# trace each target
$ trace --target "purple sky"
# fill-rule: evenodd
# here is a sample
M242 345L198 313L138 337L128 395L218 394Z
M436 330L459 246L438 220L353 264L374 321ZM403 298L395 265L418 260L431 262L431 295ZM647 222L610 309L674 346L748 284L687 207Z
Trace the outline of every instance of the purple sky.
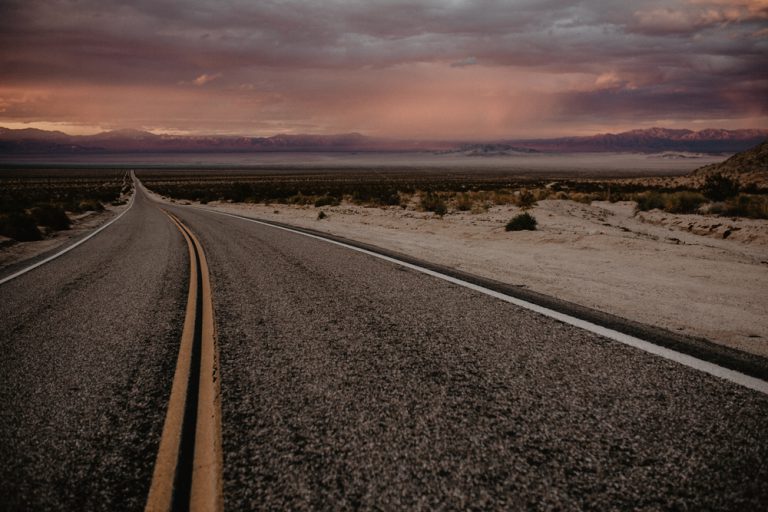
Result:
M83 134L113 128L138 128L162 132L247 134L360 132L369 135L422 138L492 138L584 134L652 126L700 128L768 127L768 0L598 1L531 0L527 1L224 1L3 0L0 4L0 125L15 128L29 126Z

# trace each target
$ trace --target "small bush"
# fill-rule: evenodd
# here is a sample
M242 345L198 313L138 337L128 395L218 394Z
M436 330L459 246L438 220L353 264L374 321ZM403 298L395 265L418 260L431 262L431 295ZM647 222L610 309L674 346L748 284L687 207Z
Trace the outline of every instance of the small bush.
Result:
M729 198L737 196L739 192L739 184L737 181L718 173L707 177L702 188L702 193L709 199L713 201L723 201Z
M340 200L335 197L327 195L319 197L315 199L314 204L315 207L332 206L337 206L340 204Z
M684 191L666 195L665 200L664 210L671 213L679 213L681 214L696 213L702 205L707 202L706 198L701 194L697 192L690 192Z
M466 193L459 193L456 198L456 209L460 211L471 211L473 208L474 202L470 194Z
M47 227L54 230L62 230L69 229L71 222L65 212L62 208L50 205L41 205L31 209L30 213L35 222L39 225Z
M536 230L537 222L535 217L526 212L525 213L519 214L513 218L506 224L505 229L507 231Z
M324 211L320 211L317 217L318 220L321 220L327 218L327 216Z
M635 199L637 203L637 208L641 211L648 211L654 209L663 209L665 204L663 196L658 192L652 191L637 195Z
M761 219L768 219L768 197L743 194L729 200L725 203L719 213L725 216L734 216Z
M28 241L39 240L43 237L37 227L35 220L30 216L24 213L15 212L0 215L0 234L18 241Z
M447 212L447 208L444 201L441 197L434 193L429 192L421 196L420 204L422 208L426 211L430 211L435 213L440 216L444 216Z
M105 210L103 206L98 200L84 200L79 202L77 211L85 212L86 211L95 211L97 212Z
M301 205L308 205L314 203L313 199L309 196L304 195L300 192L294 195L287 198L287 202L290 204Z
M535 195L530 190L526 189L522 189L515 197L514 204L524 210L529 209L536 205L537 200Z

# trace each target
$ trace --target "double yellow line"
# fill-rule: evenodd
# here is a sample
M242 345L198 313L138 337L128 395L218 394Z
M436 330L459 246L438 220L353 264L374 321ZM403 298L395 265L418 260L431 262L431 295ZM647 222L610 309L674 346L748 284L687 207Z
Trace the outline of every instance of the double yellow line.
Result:
M223 510L220 384L217 346L215 341L213 310L208 266L202 246L193 233L173 213L163 210L178 228L186 240L190 257L190 282L185 321L171 393L145 512L164 512L181 510L214 512Z

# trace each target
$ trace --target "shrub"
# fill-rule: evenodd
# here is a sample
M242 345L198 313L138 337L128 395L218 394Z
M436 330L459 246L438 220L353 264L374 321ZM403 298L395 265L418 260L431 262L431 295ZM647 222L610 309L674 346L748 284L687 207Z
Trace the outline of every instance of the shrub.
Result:
M536 230L537 222L535 217L526 212L525 213L519 214L513 218L506 224L505 229L507 231Z
M652 191L637 195L635 199L637 202L637 208L641 211L648 211L654 209L663 209L665 204L663 196L658 192Z
M320 211L318 214L317 219L320 220L327 218L327 216L324 211Z
M529 209L536 205L537 200L534 194L530 190L526 189L522 189L515 197L514 204L524 210Z
M28 241L39 240L43 237L37 227L35 220L30 216L24 213L18 212L11 212L9 213L0 215L0 234L18 241Z
M764 196L757 196L744 194L740 194L739 196L731 199L726 202L719 213L725 216L736 216L763 219L768 219L768 198Z
M304 205L313 204L314 202L311 197L304 195L300 192L296 194L287 198L287 202L291 204L300 205Z
M62 208L50 205L41 205L31 209L30 213L35 222L39 225L47 227L54 230L60 230L69 229L71 222Z
M442 198L438 195L432 192L428 192L421 196L420 204L422 208L426 211L430 211L435 213L440 216L444 216L447 212L447 208L445 203Z
M473 209L474 202L470 194L466 193L459 193L456 198L456 206L457 210L462 211L469 211Z
M709 199L713 201L723 201L739 194L739 182L719 173L707 177L702 187L702 193Z
M95 200L84 200L79 202L78 207L76 211L103 211L104 209L103 205L99 201Z
M315 199L314 204L315 207L332 206L337 206L340 204L340 200L336 197L331 196L327 195L323 195Z
M684 191L666 195L665 200L664 210L671 213L680 213L684 214L689 213L694 213L698 211L701 205L708 201L706 199L701 193Z

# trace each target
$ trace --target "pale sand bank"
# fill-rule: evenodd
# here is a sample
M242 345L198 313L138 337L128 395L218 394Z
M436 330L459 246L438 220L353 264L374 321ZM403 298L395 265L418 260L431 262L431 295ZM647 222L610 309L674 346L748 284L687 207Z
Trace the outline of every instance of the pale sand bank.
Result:
M307 227L379 246L496 280L517 285L643 323L701 337L756 354L768 356L768 221L671 214L658 211L634 213L634 203L595 203L587 205L570 201L542 200L532 211L540 225L536 232L506 232L503 225L520 210L511 206L497 206L485 213L454 213L441 218L410 208L369 208L348 204L321 208L279 205L210 203L207 207ZM317 220L320 209L329 217Z

